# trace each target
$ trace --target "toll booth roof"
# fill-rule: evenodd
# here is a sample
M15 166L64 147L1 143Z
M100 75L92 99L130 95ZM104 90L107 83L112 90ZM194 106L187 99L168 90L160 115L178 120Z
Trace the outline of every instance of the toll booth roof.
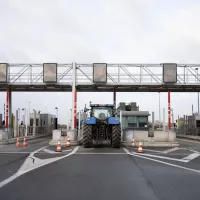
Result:
M139 116L137 117L142 116L150 116L150 115L149 111L122 111L122 116Z

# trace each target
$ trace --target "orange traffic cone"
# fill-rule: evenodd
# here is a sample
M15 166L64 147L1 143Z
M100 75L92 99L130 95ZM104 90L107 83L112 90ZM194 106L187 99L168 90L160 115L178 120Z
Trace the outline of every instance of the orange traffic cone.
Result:
M26 136L24 136L23 147L27 147L26 138Z
M62 152L60 140L59 138L58 140L56 152Z
M20 144L19 137L18 135L16 143L16 147L20 147Z
M68 135L67 140L66 147L70 147L70 140Z
M132 141L132 146L135 146L135 142L134 137Z
M138 153L143 153L142 147L142 143L140 142L139 141L138 149Z

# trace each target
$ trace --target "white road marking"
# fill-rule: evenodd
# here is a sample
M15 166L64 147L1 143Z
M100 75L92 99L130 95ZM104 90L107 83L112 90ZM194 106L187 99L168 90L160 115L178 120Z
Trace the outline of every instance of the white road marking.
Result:
M169 160L182 162L186 163L190 161L188 160L179 159L168 157L160 156L149 154L148 154L144 153L146 154L142 154L142 156L155 157L156 158L165 159ZM132 152L133 155L137 154L135 155L141 155L141 153L138 153Z
M28 154L26 153L30 154L32 152L0 152L0 154Z
M88 152L83 153L85 152L80 152L75 154L86 155L98 155L96 154L103 155L123 155L127 153L100 153L102 152L96 153L91 153L93 152L89 153L91 152L86 153Z
M152 150L150 149L145 149L143 148L144 151L147 151L159 153L163 153L163 151ZM135 148L133 149L137 149L139 148Z
M190 161L200 156L200 153L195 153L188 155L188 156L183 158L183 160L187 160Z
M124 151L129 155L135 156L138 157L149 160L160 163L170 166L176 167L177 168L184 169L189 171L196 172L200 174L200 170L191 169L191 168L184 167L177 165L173 164L158 160L146 157L145 157L138 155L134 154L136 155L134 155L128 151L128 150L124 148Z
M42 150L48 146L45 146L31 153L27 159L25 161L21 167L15 174L8 178L0 182L0 188L9 183L20 176L26 173L35 169L51 163L62 159L67 157L76 153L76 152L80 146L75 147L73 150L73 151L66 155L60 157L47 159L43 160L39 159L35 157L34 158L34 154ZM34 159L34 163L33 161Z
M180 148L183 149L196 153L200 153L200 152L190 149L186 148Z
M187 139L181 139L177 138L177 140L186 141L184 142L189 142L193 143L200 144L200 141L191 140Z
M175 151L179 150L181 148L177 147L176 147L163 151L164 155L165 154Z
M48 149L43 149L43 153L44 152L52 154L60 154L60 152L58 152ZM62 152L72 151L72 149L67 149L69 150L62 150Z

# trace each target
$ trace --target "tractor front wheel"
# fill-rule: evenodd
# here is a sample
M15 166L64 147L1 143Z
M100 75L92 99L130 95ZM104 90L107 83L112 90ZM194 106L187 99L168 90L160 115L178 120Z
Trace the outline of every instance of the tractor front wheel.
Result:
M89 148L92 147L92 125L90 125L84 124L83 127L83 145L85 148Z

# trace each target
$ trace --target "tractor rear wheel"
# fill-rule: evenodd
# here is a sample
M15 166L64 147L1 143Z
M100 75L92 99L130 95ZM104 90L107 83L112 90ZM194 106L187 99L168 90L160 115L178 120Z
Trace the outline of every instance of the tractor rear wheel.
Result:
M117 148L119 148L121 143L121 129L120 125L113 125L112 128L112 147Z
M84 124L83 127L83 145L85 148L89 148L92 147L92 125L90 125Z

